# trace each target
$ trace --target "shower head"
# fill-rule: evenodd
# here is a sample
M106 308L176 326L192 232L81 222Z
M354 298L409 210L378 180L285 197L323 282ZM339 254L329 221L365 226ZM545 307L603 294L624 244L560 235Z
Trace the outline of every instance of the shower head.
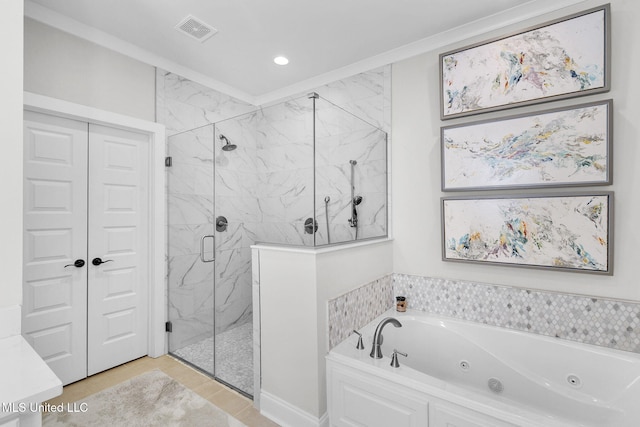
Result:
M220 134L219 137L220 140L225 142L225 144L222 148L223 151L232 151L236 149L238 147L234 144L230 143L230 142L227 137L222 134Z
M351 160L349 161L351 165L356 165L357 163L357 161L355 160Z
M353 199L353 204L357 206L358 205L362 202L363 198L362 196L355 196Z

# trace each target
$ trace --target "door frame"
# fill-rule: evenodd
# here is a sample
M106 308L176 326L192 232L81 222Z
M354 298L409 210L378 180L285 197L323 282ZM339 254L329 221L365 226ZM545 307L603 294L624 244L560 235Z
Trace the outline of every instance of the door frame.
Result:
M31 111L117 128L143 133L149 136L149 204L148 208L149 240L148 337L148 356L157 357L167 353L165 325L167 301L165 292L166 286L166 268L165 257L166 247L165 210L166 202L164 161L166 153L164 125L66 101L24 91L24 109Z

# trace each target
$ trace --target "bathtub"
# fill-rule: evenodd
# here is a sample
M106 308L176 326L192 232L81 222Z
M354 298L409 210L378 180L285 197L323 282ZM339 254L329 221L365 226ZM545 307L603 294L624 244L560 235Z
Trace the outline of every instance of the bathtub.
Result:
M613 427L640 426L640 355L533 334L452 319L432 317L421 312L408 310L405 314L390 310L362 329L365 350L356 350L357 336L353 334L327 354L327 403L331 426L399 427L404 426L455 426L459 427L484 426L570 426ZM382 360L369 357L375 327L384 317L395 317L404 325L398 329L388 323L383 331ZM392 349L407 353L408 357L399 356L400 368L390 367Z

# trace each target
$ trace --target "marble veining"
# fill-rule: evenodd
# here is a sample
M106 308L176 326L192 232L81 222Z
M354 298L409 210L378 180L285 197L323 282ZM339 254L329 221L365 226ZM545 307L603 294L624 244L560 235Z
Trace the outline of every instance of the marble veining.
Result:
M169 313L174 325L170 340L172 350L196 343L211 336L212 330L220 334L252 320L251 255L248 247L258 241L310 246L327 242L324 220L324 197L330 196L329 216L332 242L354 240L355 232L347 223L350 214L349 159L357 160L356 191L364 200L359 209L359 238L386 234L386 201L377 194L386 187L386 135L370 125L390 131L390 65L315 89L323 97L317 100L315 118L312 103L305 93L268 106L256 107L163 70L157 69L157 120L168 128L167 153L173 158L173 167L167 169L167 184ZM202 263L199 259L201 237L206 234L216 234L216 263ZM318 231L315 235L304 233L304 221L314 214L314 190ZM217 215L224 215L229 223L227 231L215 233L213 223ZM233 151L222 151L221 134L238 147ZM214 255L209 238L204 253L208 257ZM314 164L314 120L316 148ZM314 165L317 169L314 187Z

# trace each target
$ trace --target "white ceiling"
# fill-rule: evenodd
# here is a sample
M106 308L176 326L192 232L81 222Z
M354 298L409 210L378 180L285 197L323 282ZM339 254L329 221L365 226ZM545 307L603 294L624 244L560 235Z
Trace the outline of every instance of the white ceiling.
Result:
M100 32L102 43L118 50L118 46L134 46L147 53L147 62L166 67L175 72L200 76L230 89L231 94L247 100L262 97L326 75L335 75L337 70L357 70L356 64L373 64L371 58L383 59L385 55L430 37L476 21L491 22L491 16L498 18L520 14L521 19L548 11L579 0L268 0L26 0L25 14L44 21L57 22L60 29L75 32L68 27L84 27L84 34L89 38ZM218 29L218 33L203 44L176 31L173 27L190 14ZM287 56L291 62L286 66L274 65L273 58L279 55ZM113 43L114 39L128 43ZM55 18L43 19L48 14Z

